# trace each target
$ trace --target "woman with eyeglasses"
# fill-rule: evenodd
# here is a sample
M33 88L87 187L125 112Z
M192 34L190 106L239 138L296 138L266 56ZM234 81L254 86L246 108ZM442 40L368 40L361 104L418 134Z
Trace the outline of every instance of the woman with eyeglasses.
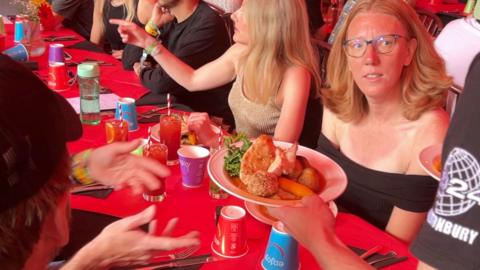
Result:
M337 201L340 207L361 217L405 242L412 241L433 202L438 183L426 174L417 160L421 151L431 145L442 143L448 126L448 115L442 108L451 79L446 75L443 61L435 51L431 39L411 7L403 1L391 0L359 0L347 18L334 43L328 61L327 83L331 87L323 90L324 111L321 135L318 144L318 149L332 158L346 171L349 183L345 192Z

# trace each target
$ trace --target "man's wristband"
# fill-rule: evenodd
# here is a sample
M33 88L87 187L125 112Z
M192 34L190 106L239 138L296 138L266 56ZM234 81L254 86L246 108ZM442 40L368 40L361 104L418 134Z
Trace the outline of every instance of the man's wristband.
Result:
M158 37L160 35L160 31L157 25L150 20L149 20L145 26L145 31L150 34L150 35L154 37Z
M155 41L144 49L144 52L147 54L153 56L151 57L155 57L156 55L161 53L161 51L158 45L162 42L156 41Z

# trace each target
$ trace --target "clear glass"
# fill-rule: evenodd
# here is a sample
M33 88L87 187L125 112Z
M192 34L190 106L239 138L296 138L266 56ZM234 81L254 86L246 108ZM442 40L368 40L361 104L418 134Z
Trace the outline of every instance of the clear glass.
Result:
M148 158L153 159L165 165L167 161L168 149L166 145L158 143L152 143L150 144L146 144L143 148L143 156ZM160 183L160 187L155 190L150 190L143 193L143 198L148 201L153 202L159 202L164 200L166 196L165 178L159 178Z
M178 164L178 156L177 151L180 147L181 131L181 126L182 124L180 116L176 114L165 114L160 116L160 131L159 133L160 141L168 147L168 156L167 165L173 165Z
M99 91L99 77L84 77L78 76L78 80L80 93L80 114L82 123L88 124L95 125L99 124L101 119L100 114Z

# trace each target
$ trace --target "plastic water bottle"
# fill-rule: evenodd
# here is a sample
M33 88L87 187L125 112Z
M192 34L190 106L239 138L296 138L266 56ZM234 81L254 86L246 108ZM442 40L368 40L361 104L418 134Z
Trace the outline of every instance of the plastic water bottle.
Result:
M101 119L100 114L99 92L100 88L99 83L99 68L97 63L82 63L77 66L77 71L80 94L80 115L82 123L88 124L95 125L99 124Z

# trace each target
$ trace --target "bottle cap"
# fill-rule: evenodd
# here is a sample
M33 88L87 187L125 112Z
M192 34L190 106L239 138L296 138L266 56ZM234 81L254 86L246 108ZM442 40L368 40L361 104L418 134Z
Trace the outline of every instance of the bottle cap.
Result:
M77 68L77 75L81 77L87 78L98 77L100 72L98 64L93 62L89 62L91 63L83 63L78 65Z

